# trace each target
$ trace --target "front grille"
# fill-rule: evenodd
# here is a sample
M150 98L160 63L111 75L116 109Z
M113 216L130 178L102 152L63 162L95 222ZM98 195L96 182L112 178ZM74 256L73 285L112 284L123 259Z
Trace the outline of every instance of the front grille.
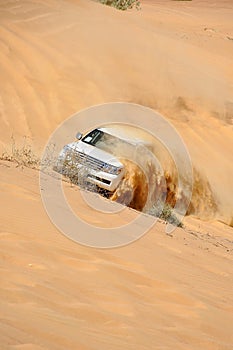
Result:
M69 150L71 151L67 154L71 159L71 161L76 162L83 165L96 171L100 171L104 169L105 163L104 162L93 157L84 153L80 152L76 150Z

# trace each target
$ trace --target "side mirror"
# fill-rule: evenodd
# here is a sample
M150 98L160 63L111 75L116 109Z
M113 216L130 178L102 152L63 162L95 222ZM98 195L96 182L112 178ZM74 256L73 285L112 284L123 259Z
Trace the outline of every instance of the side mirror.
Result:
M83 135L82 133L78 132L76 135L76 139L81 140L81 139Z

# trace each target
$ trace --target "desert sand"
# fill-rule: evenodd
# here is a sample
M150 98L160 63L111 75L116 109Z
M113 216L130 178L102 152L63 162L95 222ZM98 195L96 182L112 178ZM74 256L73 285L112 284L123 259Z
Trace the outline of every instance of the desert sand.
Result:
M11 135L20 144L25 136L39 155L50 135L61 122L77 111L96 104L118 101L139 103L159 111L175 126L187 145L196 173L192 215L185 218L185 229L177 229L170 235L165 234L165 224L160 221L141 239L123 248L104 250L85 247L73 242L59 232L49 219L41 202L38 170L16 167L15 163L0 161L1 208L0 213L1 247L1 328L0 339L1 349L179 349L229 350L233 348L232 324L233 320L233 267L232 211L233 165L232 159L233 139L232 135L233 115L233 6L232 1L143 1L142 11L121 12L89 0L27 1L7 0L0 3L0 138L2 151L11 148ZM109 215L95 214L84 202L77 200L79 189L64 183L65 190L73 206L90 224L108 227L115 224L124 224L136 214L127 208L122 214Z

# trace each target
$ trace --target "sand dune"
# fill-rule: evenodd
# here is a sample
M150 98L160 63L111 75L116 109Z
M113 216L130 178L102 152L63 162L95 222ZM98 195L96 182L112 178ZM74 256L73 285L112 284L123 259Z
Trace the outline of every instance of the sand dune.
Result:
M177 229L172 237L164 233L164 225L160 222L143 238L135 243L121 249L99 250L80 246L69 240L55 229L46 214L40 200L38 181L34 170L18 169L6 162L1 162L1 198L7 210L1 210L1 254L2 258L1 299L1 349L68 349L134 349L182 349L231 349L233 342L231 325L233 320L232 297L232 230L226 226L191 222L188 230ZM91 223L96 224L96 218L89 214L86 205L80 201L77 207L77 192L67 184L66 188L70 201L85 217ZM117 216L121 223L132 214L128 209L123 216ZM109 218L105 224L112 225L113 218ZM195 231L199 224L199 232Z
M195 213L203 218L215 216L227 223L231 223L233 202L229 188L233 188L232 177L232 115L233 77L232 60L233 54L231 24L233 10L229 1L217 9L206 2L181 3L177 2L145 2L142 11L123 13L91 1L38 2L3 2L0 11L0 44L1 94L0 98L1 118L1 142L9 144L12 133L18 140L22 134L32 139L37 147L44 144L50 134L59 123L82 108L100 103L116 101L125 101L139 103L156 109L172 122L187 143L202 188L210 188L211 196L218 207L217 213L208 209L209 194L203 194L202 204ZM202 190L197 189L198 197Z
M1 244L1 328L0 342L2 349L190 349L229 350L233 348L232 327L233 315L232 290L232 228L213 219L232 225L233 149L232 125L233 117L233 30L232 26L233 6L231 1L216 2L195 0L191 2L177 1L143 1L142 11L121 12L89 0L21 0L5 0L0 3L0 139L2 148L11 148L11 134L19 144L25 136L39 154L53 130L69 116L83 108L106 102L121 101L139 103L159 111L175 126L187 145L196 171L193 204L196 217L186 218L186 230L177 229L172 237L164 234L164 224L160 222L144 237L135 243L124 248L104 251L79 246L60 234L47 217L41 202L38 183L38 173L34 170L16 168L14 164L4 162L0 163L1 206L0 214ZM134 214L130 209L118 216L94 217L93 212L77 199L78 190L65 184L70 201L83 218L93 224L108 225L127 222Z

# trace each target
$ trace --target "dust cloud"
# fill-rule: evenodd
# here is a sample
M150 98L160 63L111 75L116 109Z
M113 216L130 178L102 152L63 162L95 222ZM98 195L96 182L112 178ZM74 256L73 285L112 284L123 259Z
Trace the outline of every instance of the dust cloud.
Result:
M216 214L217 208L217 202L208 180L195 168L193 170L193 184L189 183L187 178L185 178L185 174L178 175L176 165L172 156L166 148L160 141L145 131L135 127L129 126L114 125L115 129L123 132L132 138L132 143L126 142L121 140L112 142L112 140L98 143L98 147L109 152L120 159L124 166L125 170L125 174L123 179L119 186L111 197L111 200L118 202L140 211L147 212L154 206L163 204L167 204L173 209L178 201L180 206L188 207L187 214L204 215L210 219ZM192 196L190 204L187 189L193 187ZM184 187L179 187L178 176L182 176Z

